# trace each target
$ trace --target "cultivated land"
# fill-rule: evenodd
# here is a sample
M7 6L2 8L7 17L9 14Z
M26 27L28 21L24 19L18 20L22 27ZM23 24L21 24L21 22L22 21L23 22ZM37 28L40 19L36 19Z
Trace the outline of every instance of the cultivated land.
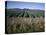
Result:
M44 27L45 29L44 24L45 22L44 21L45 17L44 19L44 11L42 10L36 10L24 9L11 9L13 10L10 9L8 10L7 11L7 33L20 33L33 32L44 32Z

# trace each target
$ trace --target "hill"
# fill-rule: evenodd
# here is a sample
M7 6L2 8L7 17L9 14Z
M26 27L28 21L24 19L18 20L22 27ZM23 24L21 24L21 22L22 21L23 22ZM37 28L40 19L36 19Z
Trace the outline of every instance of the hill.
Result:
M33 16L43 16L44 18L44 13L45 11L44 10L34 9L28 9L24 8L24 9L15 8L13 9L5 9L7 10L6 13L7 11L7 16L14 16L19 17L17 16L21 17L19 16L23 17L27 17L28 15L28 17Z

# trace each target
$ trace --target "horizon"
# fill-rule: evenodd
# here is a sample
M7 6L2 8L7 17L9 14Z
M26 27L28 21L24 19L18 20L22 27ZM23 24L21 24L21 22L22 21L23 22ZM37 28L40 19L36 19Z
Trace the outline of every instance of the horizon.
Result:
M24 9L24 8L29 9L35 9L44 10L45 9L44 5L45 7L44 3L35 3L27 2L23 2L11 1L7 1L7 9L11 9L15 8Z
M23 8L24 9L35 10L42 10L40 9L35 9ZM21 8L8 8L11 9L23 9ZM6 9L8 9L7 7Z

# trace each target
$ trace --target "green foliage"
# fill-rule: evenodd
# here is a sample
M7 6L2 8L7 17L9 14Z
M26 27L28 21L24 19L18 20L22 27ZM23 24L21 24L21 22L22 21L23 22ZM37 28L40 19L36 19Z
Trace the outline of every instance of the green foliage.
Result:
M15 11L13 10L12 12L12 9L7 11L7 16L11 16L22 17L31 17L35 18L35 16L40 17L40 16L44 17L44 11L38 10L33 10L27 9L23 8L25 9L16 9Z
M15 14L11 14L10 16L15 16Z
M38 11L35 15L35 16L40 17L41 15Z

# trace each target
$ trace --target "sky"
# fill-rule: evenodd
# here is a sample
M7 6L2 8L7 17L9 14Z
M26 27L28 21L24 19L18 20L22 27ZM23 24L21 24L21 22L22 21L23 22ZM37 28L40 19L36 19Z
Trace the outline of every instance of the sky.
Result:
M38 3L28 2L24 2L12 1L8 1L7 3L7 7L8 9L13 8L18 8L25 9L23 8L32 9L37 9L44 10L45 8L45 4L43 3Z

